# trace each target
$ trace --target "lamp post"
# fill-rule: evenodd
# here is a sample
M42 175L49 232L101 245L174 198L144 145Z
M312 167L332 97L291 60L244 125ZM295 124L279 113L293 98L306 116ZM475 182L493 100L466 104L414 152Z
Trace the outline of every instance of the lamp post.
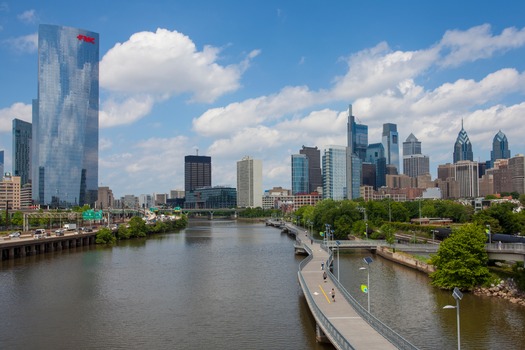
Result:
M374 260L370 257L366 257L363 259L366 264L367 264L367 267L361 267L360 270L367 270L367 284L366 289L367 297L368 309L368 313L370 313L370 280L369 276L371 275L369 273L370 263L374 262L372 261Z
M366 228L365 233L366 239L368 239L368 224L366 221L365 224Z
M457 348L459 350L461 349L460 332L460 306L459 301L462 299L463 295L460 290L456 287L455 287L452 294L453 296L456 301L456 306L451 305L447 305L442 308L445 309L456 309L457 313L457 339L458 343Z
M337 279L339 282L340 272L339 274L340 269L339 260L339 251L340 241L338 240L336 241L337 249Z
M493 243L491 241L491 228L489 224L486 225L487 229L486 232L488 235L489 240L489 244Z

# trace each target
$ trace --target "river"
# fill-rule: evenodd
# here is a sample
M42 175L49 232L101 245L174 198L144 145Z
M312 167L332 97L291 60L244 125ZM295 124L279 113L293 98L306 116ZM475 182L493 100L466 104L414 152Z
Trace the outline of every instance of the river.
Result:
M112 248L95 246L5 261L0 264L0 348L5 349L313 349L332 349L331 345L315 343L315 322L309 311L297 280L297 267L302 258L293 254L293 240L276 229L259 224L215 220L211 221L190 221L189 227L179 233L162 234L147 239L125 241ZM425 275L374 256L374 261L370 266L371 312L421 349L453 349L457 347L455 310L443 310L442 306L455 303L450 293L431 288ZM461 336L463 349L524 349L525 308L503 301L465 295L461 303ZM359 284L366 282L366 271L358 270L367 251L340 254L340 281L366 306L366 296L359 291Z

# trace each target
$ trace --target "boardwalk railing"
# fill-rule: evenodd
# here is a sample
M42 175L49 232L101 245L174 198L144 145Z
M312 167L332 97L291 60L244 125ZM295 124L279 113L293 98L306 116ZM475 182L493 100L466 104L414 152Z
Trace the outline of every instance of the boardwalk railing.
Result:
M395 346L399 349L408 350L417 350L418 348L411 343L371 314L362 306L357 301L344 287L328 269L328 275L334 284L339 288L341 293L354 309L366 322L387 339ZM330 266L331 261L333 260L333 256L331 253L326 266Z
M311 311L314 315L314 317L318 323L320 323L323 329L325 330L325 334L330 340L334 346L339 349L351 350L355 350L345 337L337 330L324 314L317 306L315 301L309 290L306 286L306 282L303 277L302 272L303 267L309 262L311 261L313 257L311 249L308 246L304 245L305 250L308 252L309 256L300 262L299 267L298 277L306 298Z

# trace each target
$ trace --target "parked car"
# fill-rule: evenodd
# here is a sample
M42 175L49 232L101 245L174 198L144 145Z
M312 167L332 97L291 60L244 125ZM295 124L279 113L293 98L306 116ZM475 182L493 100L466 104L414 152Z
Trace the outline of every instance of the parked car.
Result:
M20 238L21 234L20 232L13 232L9 234L9 237L12 238Z

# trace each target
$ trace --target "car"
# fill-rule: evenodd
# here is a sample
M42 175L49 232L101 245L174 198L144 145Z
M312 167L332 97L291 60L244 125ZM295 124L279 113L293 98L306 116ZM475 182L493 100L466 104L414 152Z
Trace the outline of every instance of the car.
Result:
M9 234L9 237L12 238L20 238L21 234L20 232L13 232Z
M40 239L45 238L46 233L45 229L36 229L34 234L34 238L36 239Z
M58 229L55 231L55 235L58 236L62 236L64 235L64 231L66 230L63 229Z

